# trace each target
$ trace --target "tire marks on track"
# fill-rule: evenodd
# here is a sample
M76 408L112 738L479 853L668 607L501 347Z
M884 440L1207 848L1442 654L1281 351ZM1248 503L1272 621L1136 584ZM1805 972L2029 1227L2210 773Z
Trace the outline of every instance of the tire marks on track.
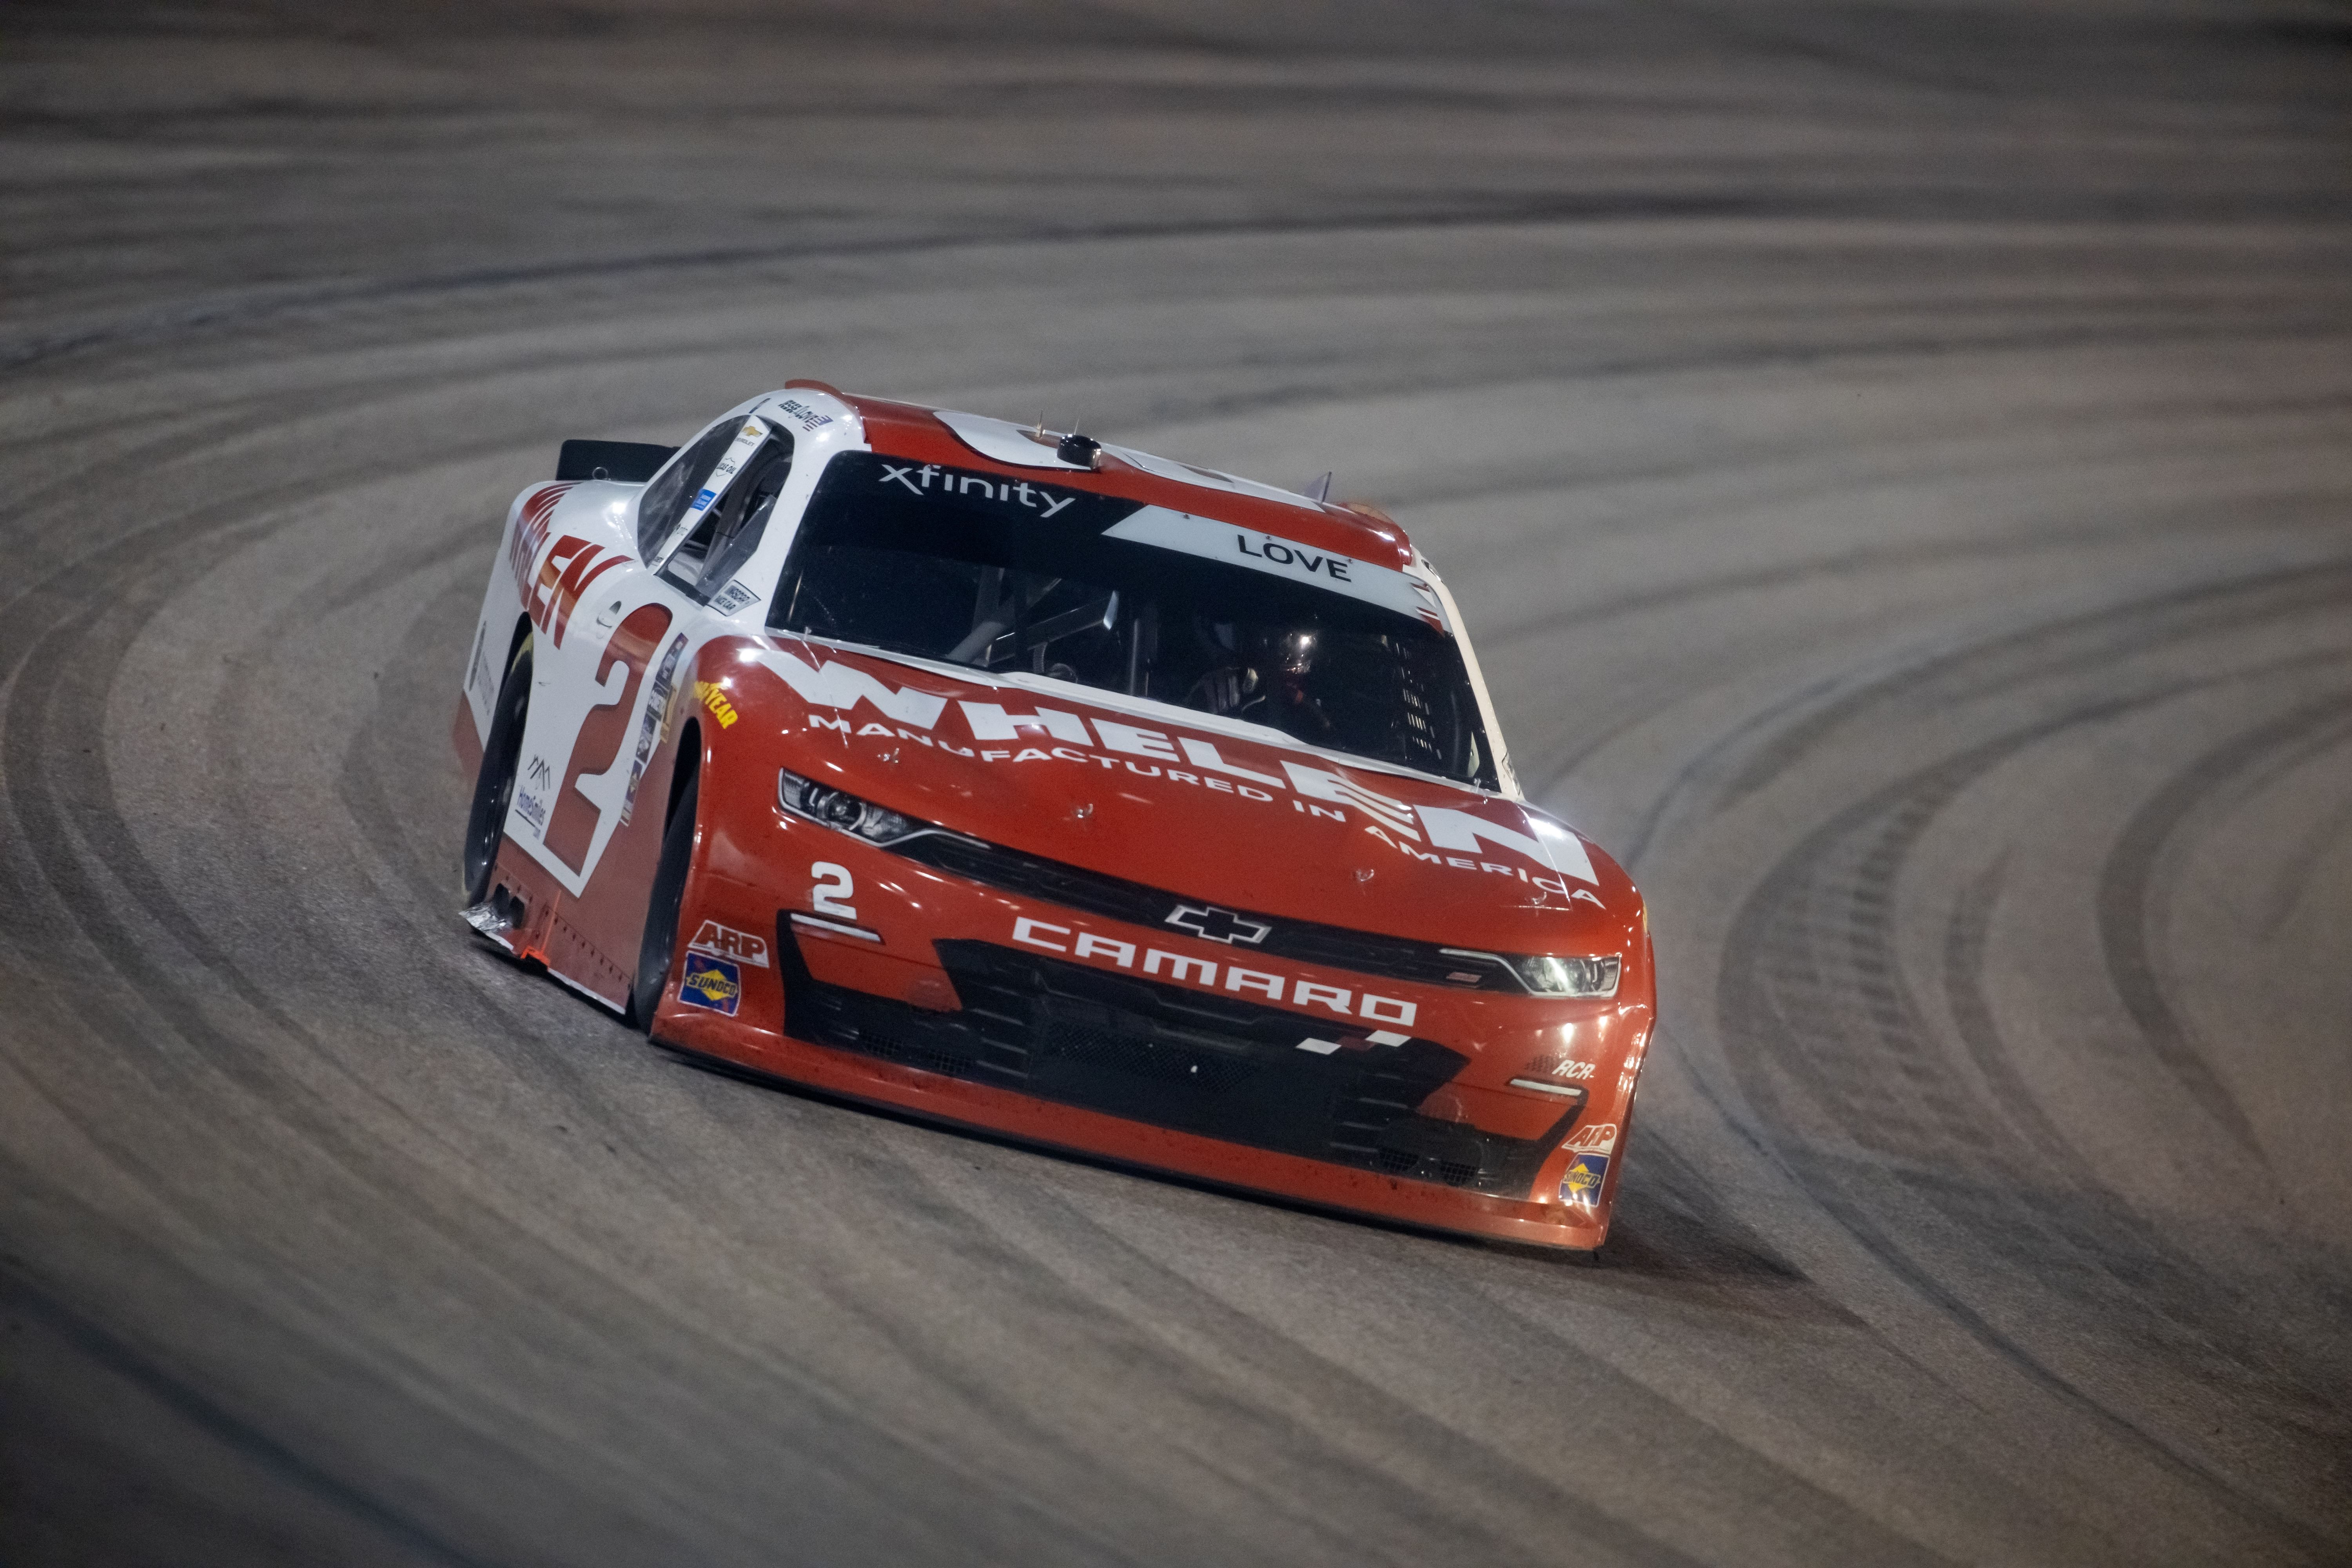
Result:
M2254 1130L2206 1062L2214 1043L2197 1039L2166 998L2162 976L2148 945L2148 928L2158 900L2153 885L2159 858L2186 821L2218 795L2338 745L2352 732L2352 680L2345 688L2225 740L2173 775L2130 817L2101 871L2095 897L2098 931L2109 983L2157 1061L2249 1156L2263 1158Z
M2197 805L2240 777L2340 741L2352 706L2352 659L2343 651L2289 655L2265 666L2217 657L2221 672L2170 680L2141 671L2161 646L2221 646L2234 630L2298 617L2341 617L2352 605L2352 573L2340 565L2192 588L1990 639L1852 691L1769 736L1729 783L1734 800L1760 792L1803 766L1838 731L1895 703L1937 711L2028 685L2107 687L1904 774L1815 828L1771 868L1741 907L1727 941L1714 1012L1726 1056L1790 1178L1893 1274L2053 1394L2128 1436L2263 1535L2293 1543L2305 1561L2328 1560L2340 1510L2319 1501L2352 1480L2333 1405L2346 1392L2324 1317L2273 1318L2101 1185L2015 1070L1985 994L1986 929L2003 889L2009 850L1960 889L1945 926L1939 1001L1961 1048L1949 1050L1904 967L1898 914L1916 850L1954 802L2023 754L2224 684L2261 691L2267 677L2336 669L2343 684L2216 745L2173 775L2128 819L2095 893L2108 971L2149 1059L2260 1166L2253 1131L2168 1008L2145 941L2151 874L2165 844ZM2251 1476L2154 1414L2165 1403L2067 1347L2068 1335L2097 1332L2135 1345L2146 1363L2266 1412L2274 1459L2296 1477ZM1947 1230L1933 1264L1906 1238ZM2324 1281L2303 1277L2297 1294L2331 1294Z

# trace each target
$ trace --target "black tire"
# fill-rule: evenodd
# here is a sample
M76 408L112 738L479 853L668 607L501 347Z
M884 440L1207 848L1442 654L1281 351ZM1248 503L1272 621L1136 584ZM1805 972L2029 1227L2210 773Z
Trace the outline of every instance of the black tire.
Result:
M512 800L532 680L533 637L526 633L514 653L499 691L475 790L462 850L461 875L467 906L478 905L488 897L506 817Z
M651 1037L654 1016L677 953L678 921L688 881L695 837L699 780L698 769L680 794L666 829L649 898L635 982L631 993L631 1015L637 1027Z

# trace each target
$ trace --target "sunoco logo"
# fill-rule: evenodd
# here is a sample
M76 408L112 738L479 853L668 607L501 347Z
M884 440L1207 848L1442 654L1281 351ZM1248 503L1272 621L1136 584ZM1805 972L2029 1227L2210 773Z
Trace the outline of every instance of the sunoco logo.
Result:
M691 1005L732 1016L737 1013L740 996L740 969L735 963L698 953L688 953L679 989L680 1000Z

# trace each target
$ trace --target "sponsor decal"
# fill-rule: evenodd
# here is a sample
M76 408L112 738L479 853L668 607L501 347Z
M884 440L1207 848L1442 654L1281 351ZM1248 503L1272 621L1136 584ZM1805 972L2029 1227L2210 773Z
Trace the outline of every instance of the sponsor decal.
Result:
M1418 841L1420 835L1413 825L1412 809L1402 801L1357 784L1338 773L1286 760L1283 764L1291 784L1302 796L1331 802L1341 806L1353 805L1373 819L1373 831L1394 847L1402 847L1377 829L1384 826L1391 833Z
M1589 1210L1596 1207L1610 1163L1610 1155L1597 1152L1579 1152L1572 1157L1560 1184L1560 1201L1566 1205Z
M718 721L722 730L732 727L739 717L725 691L717 684L705 681L697 681L696 688L698 700Z
M896 688L858 667L828 661L814 665L788 651L769 650L758 660L808 705L805 725L851 736L902 740L987 763L1044 762L1096 766L1265 804L1286 793L1295 810L1345 823L1359 812L1364 830L1397 853L1430 865L1511 878L1564 898L1601 906L1596 872L1581 839L1563 826L1529 816L1507 826L1469 808L1408 804L1339 773L1291 760L1225 754L1233 743L1038 705L1027 712L1010 711L1000 703L956 700L915 687ZM972 744L964 745L940 725L953 708Z
M814 668L787 652L762 653L760 662L778 677L810 706L854 711L862 701L886 718L929 731L938 721L948 703L948 698L910 688L895 689L859 668L830 661ZM848 721L832 721L846 732ZM819 721L816 714L811 713L812 723Z
M805 433L814 432L835 422L833 416L797 398L785 398L772 405L778 411L789 417Z
M554 769L543 757L534 752L525 766L525 781L530 787L543 790L554 783Z
M1081 499L1078 494L1057 494L1043 486L929 464L902 466L882 461L877 484L883 487L898 487L918 497L971 498L1022 507L1049 520Z
M760 600L762 595L749 587L740 578L731 580L710 602L712 609L722 615L732 616Z
M1410 1029L1417 1016L1417 1004L1303 979L1293 974L1209 961L1103 936L1089 931L1023 917L1015 919L1011 937L1017 942L1108 967L1170 980L1207 991L1226 993L1307 1010L1322 1008L1334 1014Z
M1272 925L1218 908L1181 904L1163 922L1202 939L1231 945L1234 943L1259 944L1271 933Z
M621 808L620 822L624 826L630 823L638 789L656 745L668 735L671 709L675 695L675 673L687 642L686 634L680 633L672 639L658 667L640 726L639 737Z
M1241 555L1286 566L1293 566L1310 576L1321 572L1340 582L1349 581L1349 567L1360 564L1348 558L1318 552L1264 534L1253 534L1248 530L1237 530L1234 543Z
M551 514L562 497L574 486L570 482L560 482L539 489L523 503L510 543L508 562L512 578L526 606L530 600L531 565L548 541Z
M1595 1076L1596 1067L1594 1063L1562 1058L1538 1069L1546 1076L1571 1082L1590 1080Z
M739 966L733 962L689 950L679 986L679 1000L691 1005L731 1016L738 1012L741 991Z
M1342 555L1242 526L1158 506L1146 506L1106 529L1103 536L1199 557L1297 582L1416 618L1442 631L1448 629L1438 601L1431 591L1395 568Z
M1538 818L1528 818L1532 835L1504 826L1468 810L1423 805L1415 808L1433 849L1458 849L1475 855L1483 853L1482 844L1509 850L1565 876L1597 885L1598 880L1581 840L1570 831ZM1586 893L1596 905L1601 900Z
M768 943L764 938L724 926L714 921L704 920L689 946L690 950L757 968L770 968Z
M515 811L535 832L543 834L546 821L547 808L542 799L527 791L518 791L515 805Z
M537 577L527 593L526 606L534 625L560 648L573 609L593 583L606 573L623 564L626 557L620 552L602 551L583 539L566 535L550 548Z
M1572 1151L1595 1152L1605 1155L1613 1153L1619 1132L1618 1123L1602 1122L1577 1129L1562 1146Z

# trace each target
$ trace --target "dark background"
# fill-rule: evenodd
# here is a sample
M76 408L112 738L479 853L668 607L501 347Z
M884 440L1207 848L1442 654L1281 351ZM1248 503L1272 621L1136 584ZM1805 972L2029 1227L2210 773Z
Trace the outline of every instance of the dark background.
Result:
M12 1563L2322 1563L2352 1547L2352 37L2339 4L1406 4L124 5L10 3L0 26L0 1557ZM696 1071L469 940L452 872L466 788L446 731L503 505L572 436L677 441L725 405L795 376L1087 430L1186 459L1391 505L1448 574L1479 641L1528 790L1621 856L1653 900L1664 999L1614 1238L1597 1267L1297 1213L913 1126Z

